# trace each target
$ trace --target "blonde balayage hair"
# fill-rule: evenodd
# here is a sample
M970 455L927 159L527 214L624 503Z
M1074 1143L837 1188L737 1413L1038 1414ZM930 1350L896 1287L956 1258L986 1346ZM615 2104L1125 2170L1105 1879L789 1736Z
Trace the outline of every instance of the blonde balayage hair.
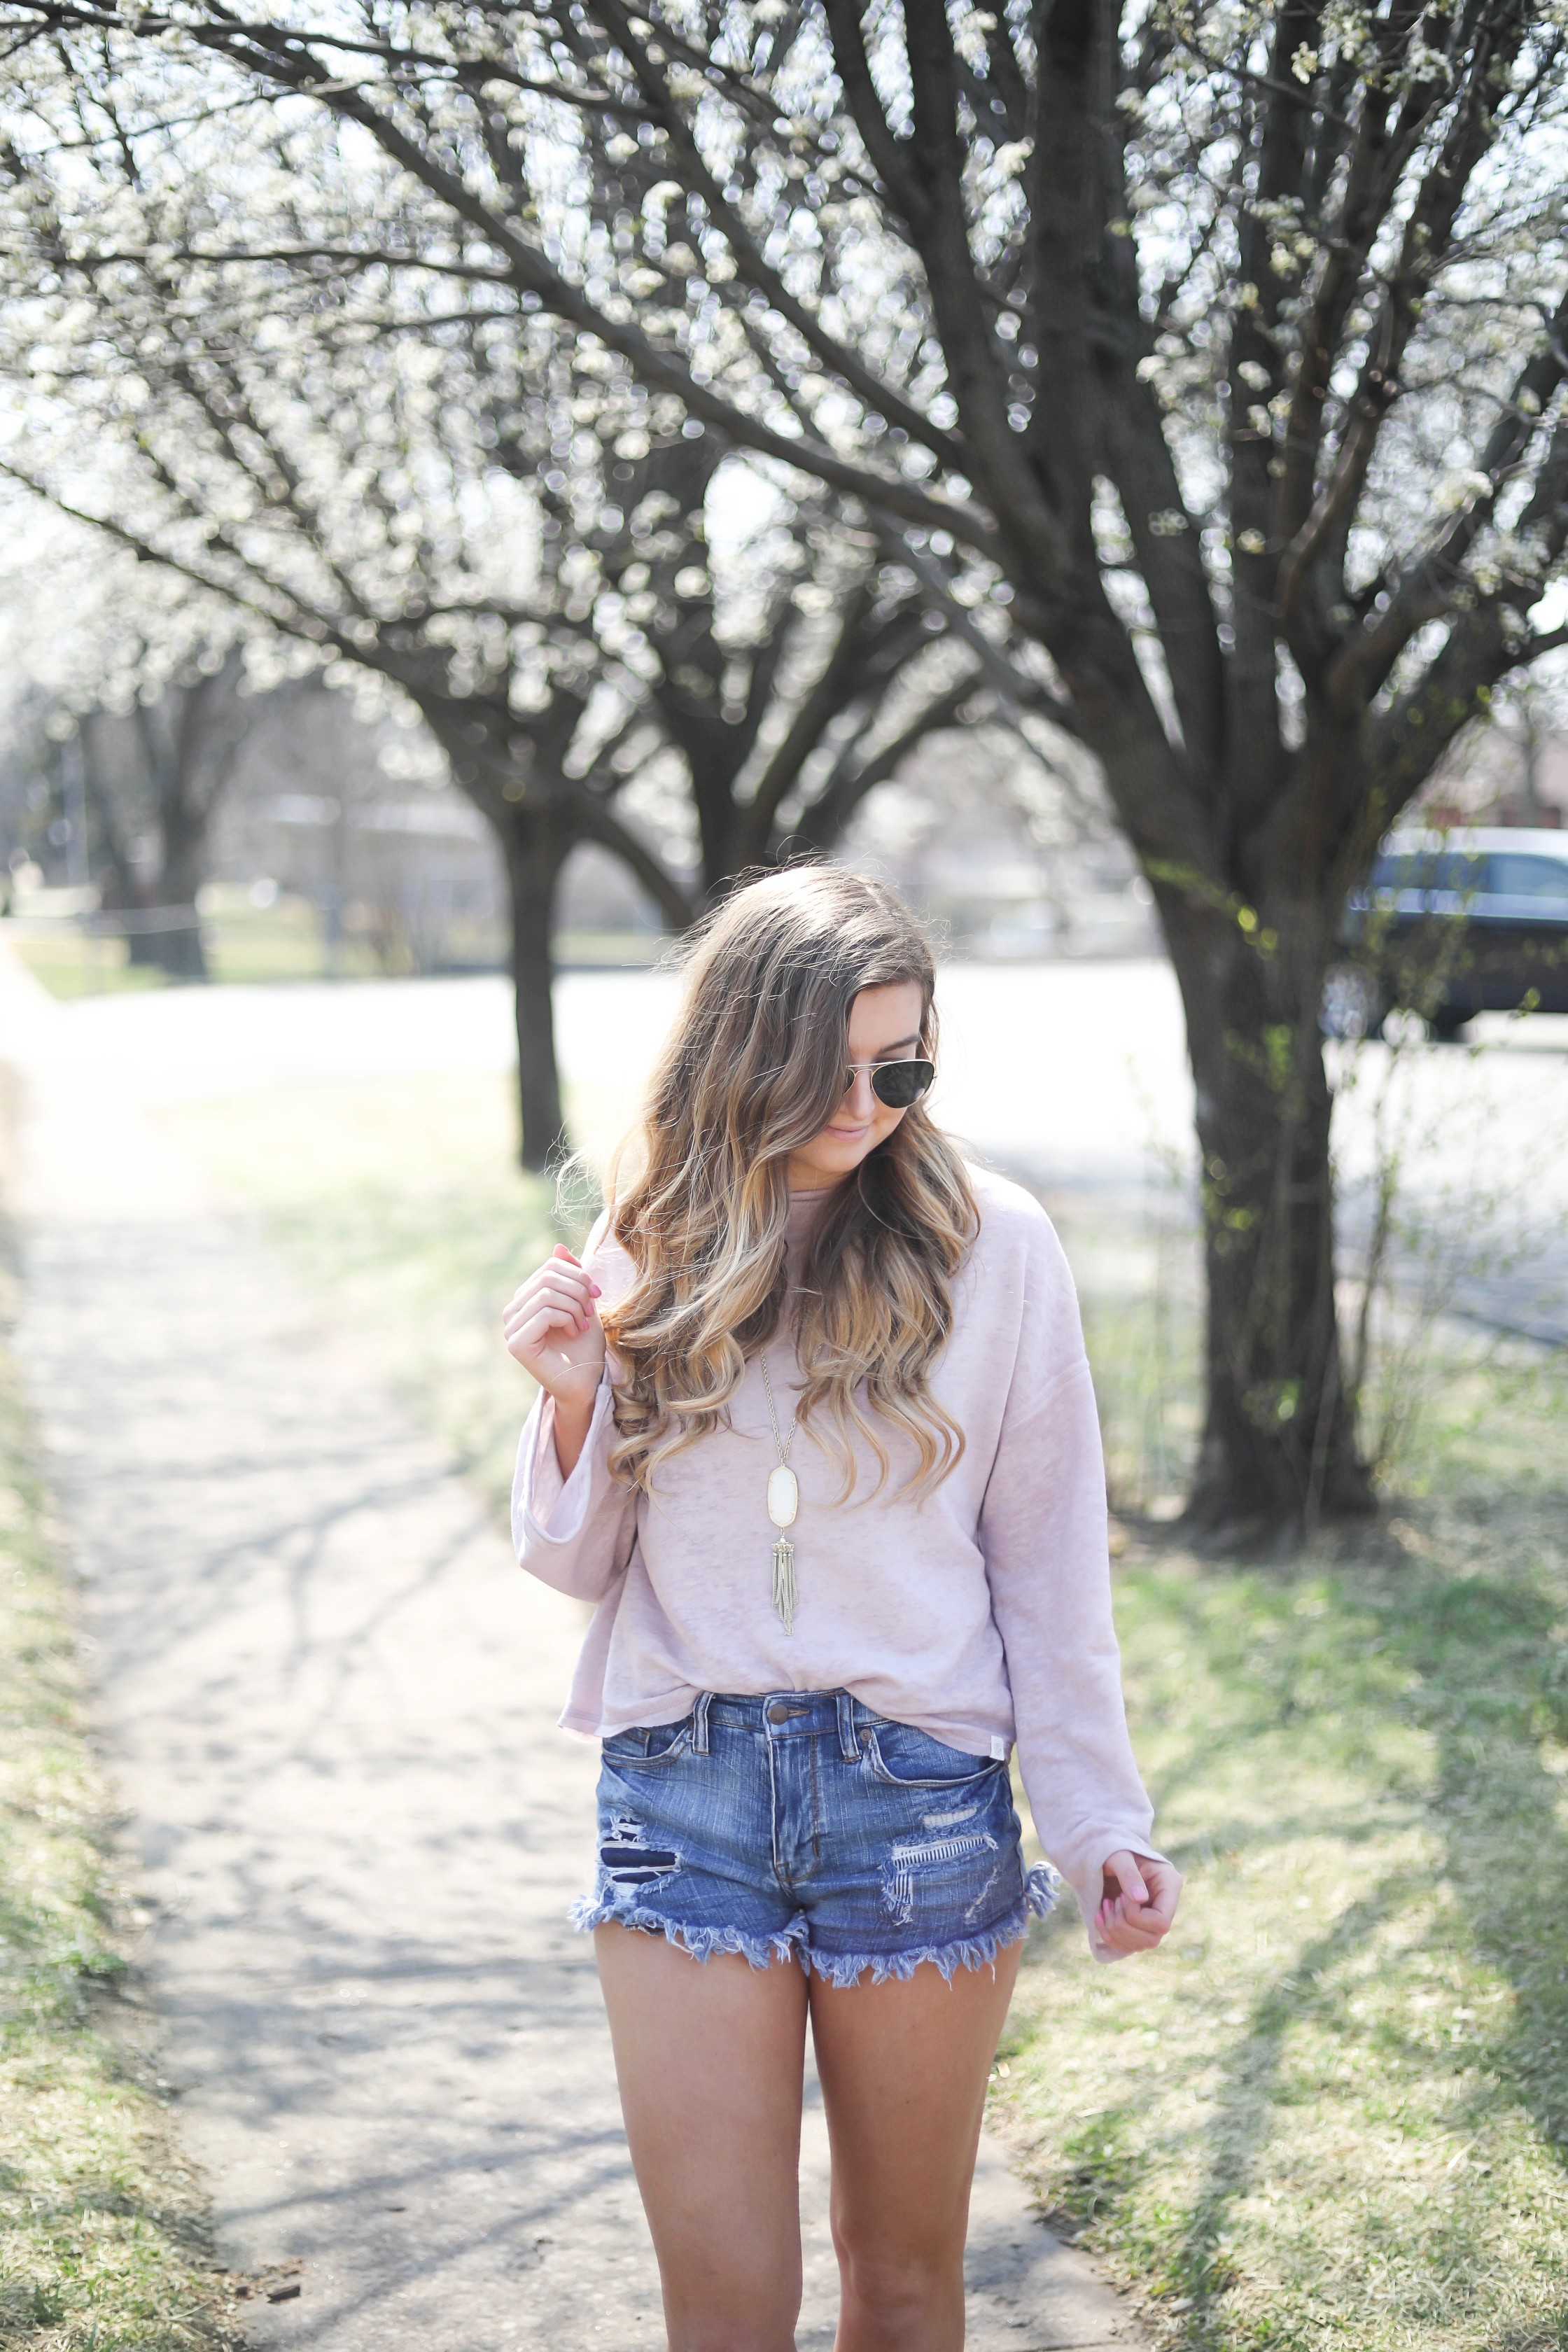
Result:
M610 1170L611 1230L636 1268L631 1288L603 1318L620 1363L612 1467L645 1492L656 1466L722 1423L747 1361L776 1334L784 1307L788 1157L823 1131L845 1094L849 1009L862 989L913 982L922 992L921 1052L935 1053L934 961L921 927L892 890L828 865L805 865L773 873L733 891L704 924L689 956L684 1003L650 1086L640 1125ZM795 1343L805 1383L797 1406L803 1427L815 1418L843 1470L842 1501L854 1486L853 1437L862 1438L879 1463L879 1492L890 1469L889 1427L912 1438L919 1456L910 1488L922 1495L949 1473L963 1454L963 1433L929 1391L930 1370L952 1330L953 1283L978 1226L974 1198L962 1158L920 1102L828 1201L813 1234L795 1306Z

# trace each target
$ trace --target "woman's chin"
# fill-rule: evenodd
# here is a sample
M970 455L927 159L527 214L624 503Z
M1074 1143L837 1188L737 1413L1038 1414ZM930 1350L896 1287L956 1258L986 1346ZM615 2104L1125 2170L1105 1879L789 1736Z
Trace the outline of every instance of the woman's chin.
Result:
M792 1159L790 1172L792 1183L798 1189L808 1189L838 1181L854 1171L874 1148L877 1138L869 1131L856 1142L822 1141L813 1144L808 1154Z

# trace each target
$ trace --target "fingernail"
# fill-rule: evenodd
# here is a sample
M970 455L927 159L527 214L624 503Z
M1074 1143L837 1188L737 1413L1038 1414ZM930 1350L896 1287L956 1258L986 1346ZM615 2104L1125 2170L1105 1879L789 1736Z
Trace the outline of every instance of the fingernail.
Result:
M592 1284L591 1286L592 1295L596 1297L603 1295L600 1286L595 1284Z

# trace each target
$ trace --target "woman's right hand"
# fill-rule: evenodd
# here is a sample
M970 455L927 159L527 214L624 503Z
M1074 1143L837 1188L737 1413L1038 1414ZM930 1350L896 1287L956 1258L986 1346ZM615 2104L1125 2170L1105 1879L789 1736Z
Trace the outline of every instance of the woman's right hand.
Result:
M605 1360L605 1339L595 1304L601 1292L571 1252L558 1244L551 1258L523 1281L502 1313L507 1350L556 1402L558 1412L585 1429Z

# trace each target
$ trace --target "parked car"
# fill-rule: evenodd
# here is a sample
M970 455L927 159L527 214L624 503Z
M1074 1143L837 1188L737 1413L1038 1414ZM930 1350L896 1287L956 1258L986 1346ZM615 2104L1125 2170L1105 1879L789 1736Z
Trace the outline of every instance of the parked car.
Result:
M1454 1039L1476 1013L1521 1008L1568 1013L1568 835L1536 829L1472 828L1440 833L1398 831L1385 838L1366 886L1349 899L1341 937L1345 955L1328 973L1321 1021L1326 1034L1345 1038L1380 1034L1390 1013L1401 1008L1421 1014L1434 1037Z

